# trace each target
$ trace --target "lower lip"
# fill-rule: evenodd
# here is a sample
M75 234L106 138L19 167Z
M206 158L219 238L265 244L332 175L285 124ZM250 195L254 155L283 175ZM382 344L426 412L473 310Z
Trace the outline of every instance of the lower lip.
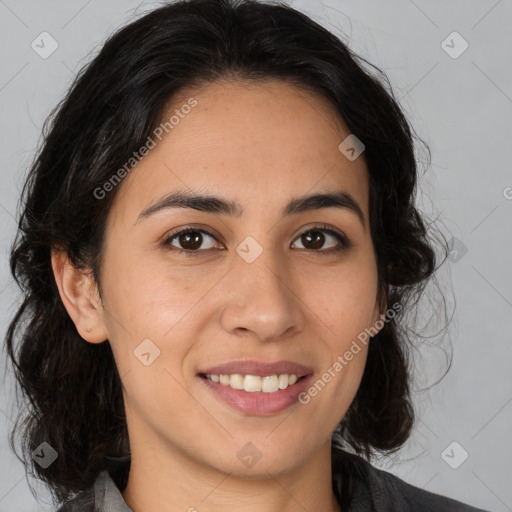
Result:
M311 374L284 389L271 393L261 392L248 392L243 390L239 390L214 382L207 378L199 377L209 389L218 397L239 411L256 416L265 416L278 413L286 409L298 401L298 395L308 387L313 374Z

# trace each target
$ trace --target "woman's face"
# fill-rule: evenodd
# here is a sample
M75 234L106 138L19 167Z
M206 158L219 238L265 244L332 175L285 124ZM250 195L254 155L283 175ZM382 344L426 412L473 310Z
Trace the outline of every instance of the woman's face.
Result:
M112 347L122 381L132 451L163 459L171 453L203 468L250 475L278 474L301 466L326 443L352 402L362 377L367 354L366 345L309 400L297 400L298 392L310 389L345 354L359 334L378 320L376 265L368 220L369 195L367 169L362 157L350 159L337 147L351 133L322 98L278 81L263 84L230 82L211 84L175 101L163 117L164 123L178 110L181 114L167 135L160 140L122 181L108 219L101 275L104 312L99 320ZM234 386L257 386L262 380L266 390L274 390L280 378L257 379L246 375L310 374L295 384L281 376L281 384L289 387L275 392L237 390L201 376L207 370L216 375L223 373L217 366L233 363L225 372ZM352 208L312 201L287 213L289 205L300 205L307 195L344 193L357 204ZM214 196L219 200L196 203L197 207L161 205L170 194ZM242 366L249 361L259 363L290 362L305 368ZM181 108L193 96L198 103L192 108ZM336 238L336 233L348 240L349 247ZM174 236L190 226L192 233ZM219 207L220 201L236 207Z

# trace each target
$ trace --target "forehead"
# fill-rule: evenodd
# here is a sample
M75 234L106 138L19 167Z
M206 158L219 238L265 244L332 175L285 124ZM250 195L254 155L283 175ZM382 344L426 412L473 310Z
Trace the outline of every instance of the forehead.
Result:
M172 99L163 112L161 126L167 125L160 140L154 138L155 144L126 177L123 181L113 208L131 218L145 208L150 202L175 189L188 188L235 199L247 208L279 208L292 197L332 189L344 189L355 198L366 214L368 206L368 187L366 166L363 157L350 161L337 147L351 133L346 125L326 99L310 91L281 81L257 82L225 82L209 84L183 92Z

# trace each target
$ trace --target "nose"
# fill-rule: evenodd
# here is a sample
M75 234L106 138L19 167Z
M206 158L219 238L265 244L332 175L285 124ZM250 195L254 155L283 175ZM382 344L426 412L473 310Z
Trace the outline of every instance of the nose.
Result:
M223 292L224 302L221 317L221 322L223 329L232 334L249 333L261 341L268 341L280 339L302 331L305 318L297 287L292 281L291 273L280 266L272 251L264 250L260 256L253 262L249 263L237 255L234 256L233 268L229 275Z

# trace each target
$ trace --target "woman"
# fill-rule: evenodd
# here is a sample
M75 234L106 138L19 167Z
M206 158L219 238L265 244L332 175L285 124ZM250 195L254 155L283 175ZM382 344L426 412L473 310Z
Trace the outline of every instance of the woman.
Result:
M411 129L391 94L337 38L302 14L286 6L247 1L193 0L168 4L131 23L108 40L97 57L79 75L56 114L26 184L20 230L11 257L11 270L24 291L24 301L8 329L7 345L20 385L33 405L23 432L24 450L38 477L50 486L60 511L241 510L245 511L478 510L465 504L417 488L367 462L376 452L393 453L406 442L415 421L409 390L407 340L399 330L401 318L436 270L436 255L414 201L417 178Z

